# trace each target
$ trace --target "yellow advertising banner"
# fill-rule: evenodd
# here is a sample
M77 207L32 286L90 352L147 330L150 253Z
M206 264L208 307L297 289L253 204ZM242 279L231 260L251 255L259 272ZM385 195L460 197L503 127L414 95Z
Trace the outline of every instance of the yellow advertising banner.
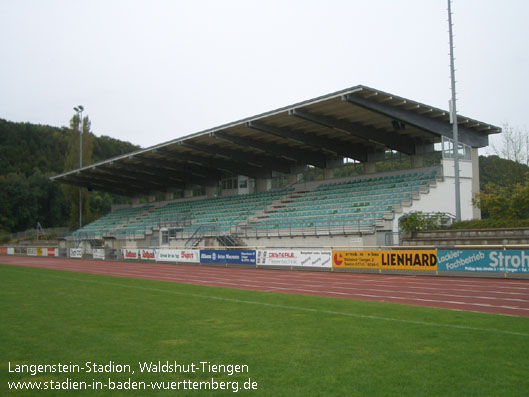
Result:
M381 250L379 251L333 251L333 268L381 269L408 270L426 270L437 271L437 255L435 250Z
M379 269L380 265L380 251L333 251L333 268L366 268Z
M41 248L36 248L36 256L43 256L43 249Z

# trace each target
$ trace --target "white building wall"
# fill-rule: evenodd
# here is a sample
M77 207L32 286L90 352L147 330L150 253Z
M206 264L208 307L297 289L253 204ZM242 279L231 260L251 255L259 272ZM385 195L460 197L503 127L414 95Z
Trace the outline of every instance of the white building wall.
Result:
M451 214L455 216L455 180L454 161L451 159L443 159L442 163L444 179L441 182L437 181L436 186L430 188L429 194L421 194L420 200L413 200L411 207L403 207L403 212L396 215L393 226L393 232L398 232L398 219L402 216L411 212L415 212L419 211L426 212L442 212ZM460 160L460 182L461 204L461 216L462 220L469 220L473 219L475 212L472 204L473 192L473 165L472 161Z

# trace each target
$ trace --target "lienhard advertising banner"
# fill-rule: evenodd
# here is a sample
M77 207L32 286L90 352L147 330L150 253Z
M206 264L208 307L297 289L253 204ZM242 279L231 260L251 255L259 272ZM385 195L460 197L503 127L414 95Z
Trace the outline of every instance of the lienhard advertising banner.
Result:
M488 272L515 273L529 273L529 250L438 250L438 269L444 271Z
M433 271L437 270L437 258L435 250L388 250L370 251L357 250L353 251L333 251L333 268L344 268L398 270L424 270Z
M256 250L200 250L200 262L203 263L235 264L256 265Z
M257 250L257 265L270 266L289 266L312 267L332 268L332 251L328 250L299 250L277 249L272 249L270 250Z
M193 250L179 249L181 250L173 249L156 249L156 261L159 262L185 263L200 263L200 250Z

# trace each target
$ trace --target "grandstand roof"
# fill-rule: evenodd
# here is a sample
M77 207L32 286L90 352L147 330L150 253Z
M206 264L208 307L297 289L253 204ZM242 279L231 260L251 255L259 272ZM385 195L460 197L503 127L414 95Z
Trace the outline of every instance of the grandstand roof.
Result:
M308 165L324 168L338 158L349 158L363 162L377 160L389 149L412 155L431 151L433 144L441 141L442 137L453 138L449 112L371 88L360 85L203 131L54 176L53 179L63 183L131 196L184 188L194 185L216 186L222 174L229 172L254 178L270 178L273 171L289 174L293 169ZM501 132L499 127L458 115L459 141L472 147L484 147L488 145L488 135Z

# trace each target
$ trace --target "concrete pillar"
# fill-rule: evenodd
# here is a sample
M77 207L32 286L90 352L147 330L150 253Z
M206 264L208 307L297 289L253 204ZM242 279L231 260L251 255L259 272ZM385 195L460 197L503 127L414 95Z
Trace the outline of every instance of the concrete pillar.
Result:
M471 154L472 158L472 198L474 198L476 194L480 192L480 185L479 180L480 176L479 171L479 157L477 148L472 148ZM481 210L473 205L473 219L481 219Z
M419 168L424 167L424 157L421 155L412 155L411 158L411 164L412 168Z
M206 185L205 190L206 197L215 197L217 194L217 187L215 186L207 186Z
M259 179L256 179L256 187L255 187L257 192L264 192L270 190L272 186L272 180L268 178L263 178Z
M323 176L325 180L330 179L334 179L334 168L325 168L323 171Z
M372 174L376 173L376 164L373 162L366 162L365 164L364 162L364 167L366 175L367 174Z
M298 182L297 178L297 174L288 174L287 178L289 186L291 184L293 184Z

